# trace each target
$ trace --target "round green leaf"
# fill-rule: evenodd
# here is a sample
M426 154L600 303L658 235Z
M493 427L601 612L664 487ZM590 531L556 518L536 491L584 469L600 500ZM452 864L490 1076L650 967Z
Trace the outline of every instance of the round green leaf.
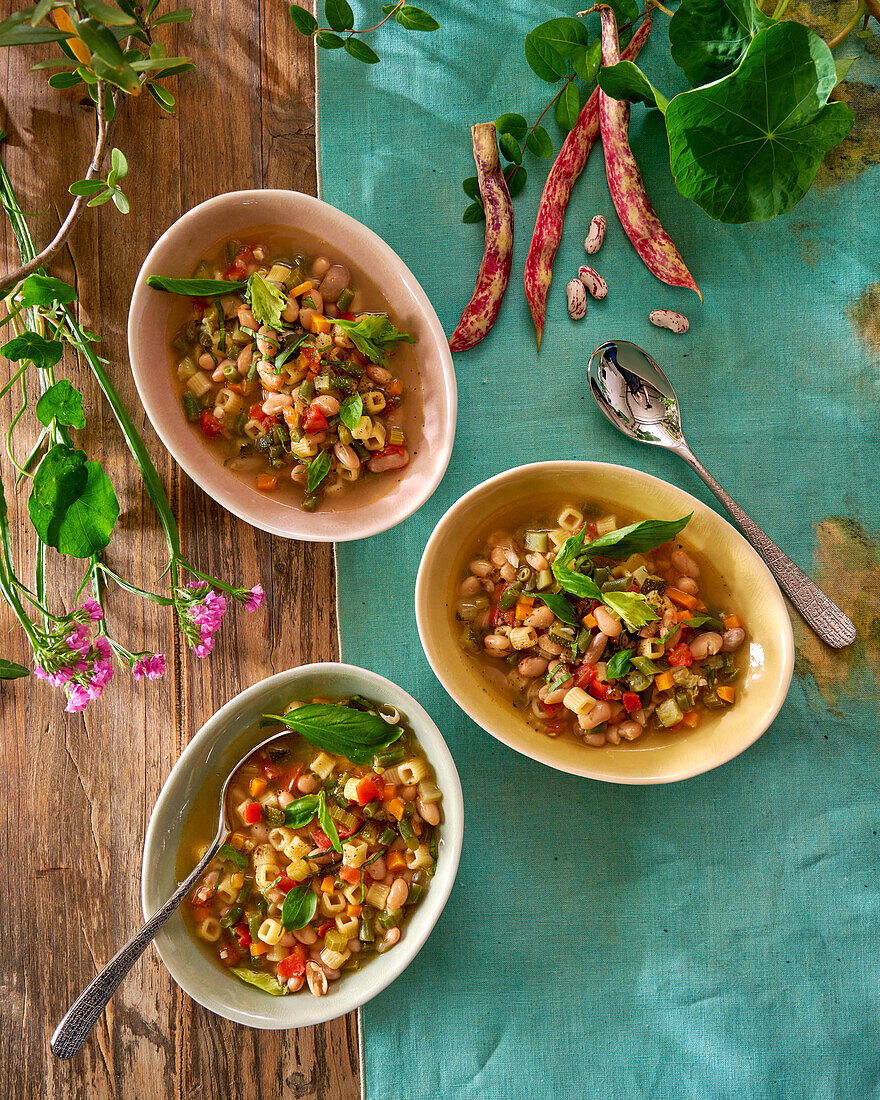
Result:
M557 17L540 24L528 35L545 43L563 57L571 56L579 45L586 45L589 39L589 33L583 21L572 17Z
M17 362L30 361L38 368L47 369L58 363L62 357L64 348L60 341L49 340L37 333L26 331L0 347L0 353L9 360Z
M495 121L496 130L498 134L509 134L518 142L522 141L525 137L527 132L528 126L527 120L521 115L516 113L504 113L498 117Z
M339 49L345 47L345 40L339 36L328 31L320 31L316 36L316 42L319 47L325 49Z
M499 138L499 145L501 152L506 159L517 164L521 163L522 157L522 151L518 143L510 133L502 133Z
M347 0L325 0L325 16L331 28L336 31L343 31L352 29L354 25L354 13Z
M524 50L527 63L539 78L549 83L557 83L566 73L566 59L550 44L532 31L525 37Z
M712 82L729 74L739 65L751 41L760 30L771 25L773 21L761 12L753 0L725 0L724 4L716 0L684 0L669 22L669 34L672 58L685 74L691 87L695 87Z
M85 428L85 421L82 396L67 379L62 379L44 392L36 406L36 416L44 426L49 426L54 418L60 424L80 429Z
M411 5L404 5L395 15L396 21L406 29L424 32L431 32L440 29L440 24L428 13L422 9Z
M544 127L540 126L536 126L528 136L526 144L530 152L541 158L549 158L553 153L553 145L552 140Z
M520 165L510 164L504 171L505 178L511 198L514 198L521 193L526 184L527 176L526 170Z
M380 61L379 57L372 48L362 41L356 38L347 38L344 43L345 50L354 58L366 64L374 64Z
M29 275L23 282L18 295L19 304L30 306L49 306L55 303L62 304L69 304L77 300L77 294L73 287L61 280L40 274Z
M485 212L482 203L478 202L474 202L467 207L462 217L463 223L476 223L485 220Z
M479 200L480 196L479 183L477 176L473 176L465 179L462 183L462 188L467 196L475 200Z
M318 25L317 21L311 12L295 4L291 4L289 9L291 18L297 30L302 34L308 36L313 35L317 29Z
M632 61L621 61L612 66L603 66L598 75L599 85L608 96L615 99L642 103L650 107L656 107L665 113L668 101L648 80L639 68Z
M558 123L563 130L567 132L574 128L580 111L580 100L577 88L570 82L563 90L556 102L555 109L555 116Z

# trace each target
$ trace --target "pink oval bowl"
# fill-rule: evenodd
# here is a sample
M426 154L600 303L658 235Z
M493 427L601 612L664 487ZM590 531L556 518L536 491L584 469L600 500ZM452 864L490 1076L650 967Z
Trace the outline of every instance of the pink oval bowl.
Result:
M455 433L457 398L455 375L447 340L433 307L409 268L379 236L355 219L316 198L294 191L265 189L231 192L205 201L184 214L156 241L136 279L129 315L128 340L132 372L141 401L156 432L178 464L214 500L247 523L280 536L313 542L352 541L383 532L403 521L426 502L440 483L449 461ZM329 250L365 271L387 300L397 324L417 337L416 351L425 413L419 434L411 442L412 461L386 494L345 510L308 513L257 491L221 465L199 440L185 418L171 378L167 334L174 297L146 286L149 274L188 278L196 261L219 242L262 225L302 229L325 242Z

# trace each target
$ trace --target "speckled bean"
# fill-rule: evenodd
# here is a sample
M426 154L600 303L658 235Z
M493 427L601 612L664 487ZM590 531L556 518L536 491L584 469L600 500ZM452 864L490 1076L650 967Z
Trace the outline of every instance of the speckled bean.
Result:
M578 277L593 298L599 300L604 299L608 293L607 282L591 267L584 265L579 268Z
M602 605L596 607L593 613L596 619L599 630L609 638L613 639L619 636L622 631L622 621L613 615Z
M649 316L649 320L653 325L667 329L675 333L682 334L688 331L689 325L688 319L682 314L671 310L663 309L658 309L650 312Z
M671 556L671 565L679 573L685 576L693 578L699 578L700 574L700 567L688 553L682 549L676 549Z
M738 649L742 644L745 638L745 631L741 628L732 628L724 632L721 650L727 652L732 652Z
M585 316L587 309L587 297L585 288L580 279L573 279L568 282L566 290L568 313L572 320L580 320Z
M595 215L591 220L589 228L584 244L585 249L587 253L592 255L597 253L600 249L603 243L605 237L607 226L606 218L601 215Z

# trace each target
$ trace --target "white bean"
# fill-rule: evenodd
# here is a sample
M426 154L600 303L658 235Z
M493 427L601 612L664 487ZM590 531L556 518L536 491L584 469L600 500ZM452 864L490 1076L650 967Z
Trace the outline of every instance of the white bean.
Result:
M401 935L401 930L395 927L388 930L385 935L384 940L385 944L392 946L399 942Z
M547 659L539 657L529 656L520 661L517 667L521 675L531 678L543 675L547 668Z
M510 640L502 635L492 634L485 637L483 644L485 648L493 655L501 655L509 651L511 646Z
M630 720L619 724L617 728L621 737L630 741L637 739L644 731L644 727L638 721Z
M343 291L349 283L350 275L348 269L341 265L333 264L327 271L320 285L320 292L326 302L336 303Z
M322 278L328 271L330 267L330 260L323 256L317 256L312 264L311 275L313 276Z
M693 595L698 593L699 587L696 580L688 576L682 575L677 578L673 586L683 592Z
M470 575L462 581L459 587L459 594L466 596L474 595L483 591L483 582L478 576Z
M349 445L338 442L334 446L334 454L340 464L346 468L351 470L355 470L359 469L361 462L360 458L355 450Z
M605 607L600 605L596 607L593 613L596 619L599 630L609 638L613 639L619 636L622 631L622 622L608 611Z
M291 324L297 321L299 314L299 304L296 298L288 296L287 304L281 315L283 320Z
M722 639L721 635L715 632L704 632L693 639L690 643L690 647L694 660L700 660L706 657L715 655L721 650L722 644Z
M243 304L237 308L237 316L240 326L256 329L258 327L254 316L249 306Z
M310 774L306 774L299 777L297 781L297 789L303 794L310 794L315 790L318 781L314 775Z
M387 872L386 865L384 857L380 857L370 864L367 870L371 878L375 881L381 881L385 876Z
M370 379L380 385L384 385L392 380L392 376L390 372L384 368L375 365L371 365L366 368L365 373Z
M732 628L724 632L721 648L723 652L732 652L738 649L742 644L745 638L745 631L741 628Z
M316 931L311 926L307 925L302 928L293 931L293 934L299 942L307 946L313 945L317 939Z
M274 355L278 346L278 332L266 326L261 326L259 330L259 334L256 341L258 350L263 356L267 356Z
M213 356L206 352L200 355L198 361L200 368L207 371L213 371L216 366L216 362Z
M387 896L386 903L386 909L391 910L401 908L405 903L409 894L409 884L403 879L399 877L395 879Z
M409 463L409 457L408 453L405 449L400 453L392 453L384 455L377 455L369 460L368 465L371 472L378 473L404 468Z
M337 398L330 395L320 395L312 400L312 405L320 409L327 418L335 416L339 413L340 403Z
M237 368L244 377L249 370L253 359L253 349L254 345L251 341L241 349L237 358Z
M293 399L291 395L282 393L274 393L264 399L263 406L264 412L269 415L274 415L289 407L293 405Z
M526 563L533 569L539 571L543 571L549 569L549 563L546 557L542 554L536 552L526 555Z
M469 569L471 573L478 577L485 578L489 577L494 570L492 563L483 559L476 559L470 563Z
M430 803L424 802L419 796L416 800L416 807L423 820L430 826L436 826L440 820L440 809L439 804L435 802Z
M700 567L688 553L679 548L674 551L671 556L671 563L673 568L682 575L692 578L699 578L700 574Z
M532 612L524 621L524 625L531 626L538 629L543 629L549 627L553 622L555 617L550 608L545 605L541 605Z
M579 725L582 730L589 730L602 723L608 721L611 717L611 706L606 702L600 701L588 712L578 715L578 721Z

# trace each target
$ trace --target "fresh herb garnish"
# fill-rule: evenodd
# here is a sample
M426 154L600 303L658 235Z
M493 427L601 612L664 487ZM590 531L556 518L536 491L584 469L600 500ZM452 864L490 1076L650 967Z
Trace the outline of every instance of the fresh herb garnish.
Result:
M358 350L376 364L383 363L390 350L396 343L403 342L413 344L417 341L409 334L398 330L384 314L368 314L355 321L348 321L342 318L334 318L334 324L342 329L350 338Z
M217 853L219 858L231 862L240 870L244 870L247 866L248 862L247 857L227 843L224 843Z
M550 608L556 618L568 625L574 626L578 626L578 619L571 604L563 595L546 592L537 592L535 595L544 602L546 606Z
M695 628L710 623L714 626L720 626L719 620L715 616L709 615L700 615L680 621L669 631L660 638L660 642L664 644L678 632L681 628L686 627Z
M659 618L658 613L641 593L631 592L610 592L602 593L602 601L608 608L619 616L630 630L636 630Z
M296 350L298 350L306 341L310 339L310 334L306 333L302 333L292 338L291 342L285 342L283 348L274 360L274 373L278 374L280 369Z
M291 889L286 895L281 914L282 924L286 931L294 931L302 928L309 923L315 914L317 906L317 896L307 882Z
M625 675L629 669L631 664L632 651L628 649L616 651L607 664L607 670L606 679L610 681L618 679Z
M263 716L288 726L315 747L330 753L344 756L356 764L370 764L376 751L386 748L404 735L401 726L389 724L376 715L335 704L312 703L295 709L282 716L268 714Z
M308 466L307 483L307 492L312 495L325 479L329 473L331 464L331 459L328 451L322 451L310 461Z
M292 828L301 828L308 824L316 815L318 807L318 795L309 794L288 803L285 808L285 826Z
M318 794L317 816L321 828L330 841L333 848L336 852L342 852L342 847L334 819L330 816L326 801L326 795L323 789Z
M582 550L591 556L599 556L619 560L627 558L634 554L649 552L670 541L685 527L692 517L693 512L684 517L674 521L645 520L608 533L586 544Z
M584 548L585 528L576 534L570 536L560 548L551 566L552 573L563 589L570 594L580 598L602 599L602 592L592 579L572 570L568 566L570 562L574 561Z
M173 294L193 297L214 298L218 295L243 292L249 283L223 280L205 279L179 279L160 276L148 276L147 283L151 288Z
M275 330L280 329L282 322L281 313L287 306L287 296L282 290L255 271L248 280L244 296L247 301L256 320L262 325Z
M340 419L344 426L351 431L355 430L363 414L363 399L360 393L354 393L345 399L340 408Z

